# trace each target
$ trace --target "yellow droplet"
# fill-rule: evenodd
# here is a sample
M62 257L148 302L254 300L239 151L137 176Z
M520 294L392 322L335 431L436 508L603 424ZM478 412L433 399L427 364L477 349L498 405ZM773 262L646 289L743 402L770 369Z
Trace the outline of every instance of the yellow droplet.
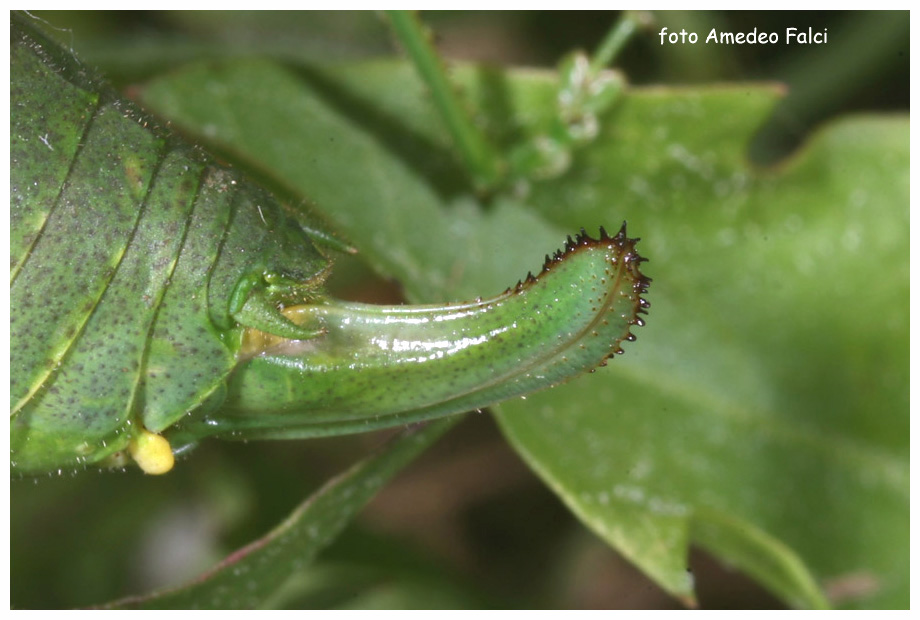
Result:
M132 439L129 445L129 454L146 474L157 475L166 473L174 467L174 457L169 443L164 437L143 429L140 434Z

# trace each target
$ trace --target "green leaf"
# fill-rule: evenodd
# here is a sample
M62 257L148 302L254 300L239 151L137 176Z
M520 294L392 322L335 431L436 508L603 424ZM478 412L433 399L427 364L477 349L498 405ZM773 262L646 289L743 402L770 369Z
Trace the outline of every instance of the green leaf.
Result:
M455 179L458 169L447 148L448 138L439 132L440 122L425 98L423 87L407 64L388 61L322 70L311 67L295 70L264 61L199 65L151 83L143 93L145 104L261 173L269 183L282 188L323 216L356 247L367 262L381 274L399 277L411 301L438 301L496 294L542 264L544 254L561 246L560 235L518 203L501 198L489 212L483 212L474 197L461 193ZM529 252L521 254L519 246L506 243L510 231L533 240ZM380 86L379 92L353 91L352 84ZM417 234L419 221L433 234ZM402 118L413 119L410 128L402 127ZM287 136L284 140L273 138L278 130ZM502 264L508 268L496 273L494 264Z
M214 568L187 585L147 596L131 598L113 603L110 607L161 609L178 608L247 609L277 606L288 597L296 596L309 586L306 575L316 554L334 540L370 498L397 473L455 424L457 418L438 421L405 431L379 452L354 465L346 472L331 480L294 510L288 518L266 535L230 555Z
M908 151L906 122L896 119L859 119L827 129L785 167L774 171L750 171L742 159L737 137L751 134L735 126L728 112L701 100L699 93L675 93L668 102L655 94L634 96L609 125L608 139L574 165L584 182L547 189L541 212L556 221L593 221L611 214L602 197L614 196L648 234L651 312L635 352L609 374L542 395L538 403L502 405L502 428L527 460L588 524L669 589L680 594L686 542L697 543L752 574L793 606L820 606L823 601L808 573L821 580L839 604L892 607L905 604L909 530L907 300ZM659 129L668 139L639 138L627 130L686 107L694 100L719 121L703 132L691 123ZM551 194L565 191L577 208L556 210ZM644 175L620 167L623 152L630 152ZM663 155L655 165L635 152L649 146ZM859 575L859 589L838 588Z
M399 278L411 300L432 301L495 293L539 266L543 254L559 247L565 234L627 220L650 264L652 313L626 356L588 378L500 408L499 420L516 449L585 523L675 596L693 600L692 580L687 572L687 545L697 543L752 575L793 606L824 606L826 599L847 606L906 606L909 521L907 337L908 126L906 120L867 118L841 123L825 131L794 159L773 170L752 170L745 155L749 139L777 99L772 87L631 90L604 121L598 141L577 153L568 173L553 181L521 183L485 205L469 192L447 150L448 140L410 67L394 63L298 68L247 62L191 68L150 85L144 100L167 117L219 145L328 219L380 274ZM554 83L546 73L466 70L453 73L496 141L507 146L553 117Z

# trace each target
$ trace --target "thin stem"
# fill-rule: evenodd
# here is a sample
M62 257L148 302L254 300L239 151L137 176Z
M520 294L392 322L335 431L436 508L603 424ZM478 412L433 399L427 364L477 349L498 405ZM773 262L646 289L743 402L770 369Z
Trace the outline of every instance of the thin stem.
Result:
M590 64L591 72L595 73L610 65L638 28L646 22L647 18L640 13L632 11L625 11L609 31L595 52Z
M430 90L435 105L445 122L451 135L479 189L484 190L494 187L500 176L499 159L484 136L476 127L462 105L454 89L448 80L442 63L416 15L407 11L387 11L392 28Z

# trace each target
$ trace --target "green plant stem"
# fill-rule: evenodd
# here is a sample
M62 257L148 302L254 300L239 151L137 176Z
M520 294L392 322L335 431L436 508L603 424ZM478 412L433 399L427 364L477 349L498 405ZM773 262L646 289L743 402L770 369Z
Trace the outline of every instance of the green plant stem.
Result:
M452 137L476 183L478 189L487 190L493 187L501 176L500 160L484 136L475 126L460 101L456 92L448 80L442 63L416 15L408 11L387 11L392 28L430 90L436 107L445 121Z
M319 552L333 542L350 522L355 514L393 477L462 420L464 416L456 415L408 428L373 454L332 479L298 506L286 519L264 536L230 555L206 573L184 585L146 595L126 598L107 604L106 608L132 608L165 609L188 608L203 605L217 609L259 608L282 597L286 581L312 563Z
M647 20L639 13L627 10L611 28L593 55L590 66L592 73L596 73L602 69L610 65L618 54L636 31Z

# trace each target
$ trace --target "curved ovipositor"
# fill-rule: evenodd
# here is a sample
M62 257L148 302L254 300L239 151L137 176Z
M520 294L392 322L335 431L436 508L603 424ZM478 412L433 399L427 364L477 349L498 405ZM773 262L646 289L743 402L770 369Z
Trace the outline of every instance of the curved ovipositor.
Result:
M365 430L470 410L556 384L605 363L608 357L621 352L621 342L634 339L629 328L643 323L639 316L648 306L641 296L650 281L639 272L640 258L634 249L636 240L626 237L625 226L612 238L602 229L598 240L583 233L546 261L542 271L491 299L465 303L424 306L378 306L329 300L285 309L284 314L294 322L322 334L302 341L282 338L248 329L240 353L243 359L228 380L228 396L218 413L187 424L198 433L231 434L245 432L247 437L310 436Z
M163 473L173 467L173 449L211 435L252 438L304 437L361 431L462 412L565 381L604 362L640 322L648 280L639 272L640 259L625 231L593 239L583 232L547 261L542 271L493 299L453 305L384 307L342 302L329 298L322 287L331 263L315 244L317 225L289 213L272 195L175 137L114 92L21 17L14 15L11 33L11 465L14 471L35 473L95 463L121 463L130 456L147 473Z

